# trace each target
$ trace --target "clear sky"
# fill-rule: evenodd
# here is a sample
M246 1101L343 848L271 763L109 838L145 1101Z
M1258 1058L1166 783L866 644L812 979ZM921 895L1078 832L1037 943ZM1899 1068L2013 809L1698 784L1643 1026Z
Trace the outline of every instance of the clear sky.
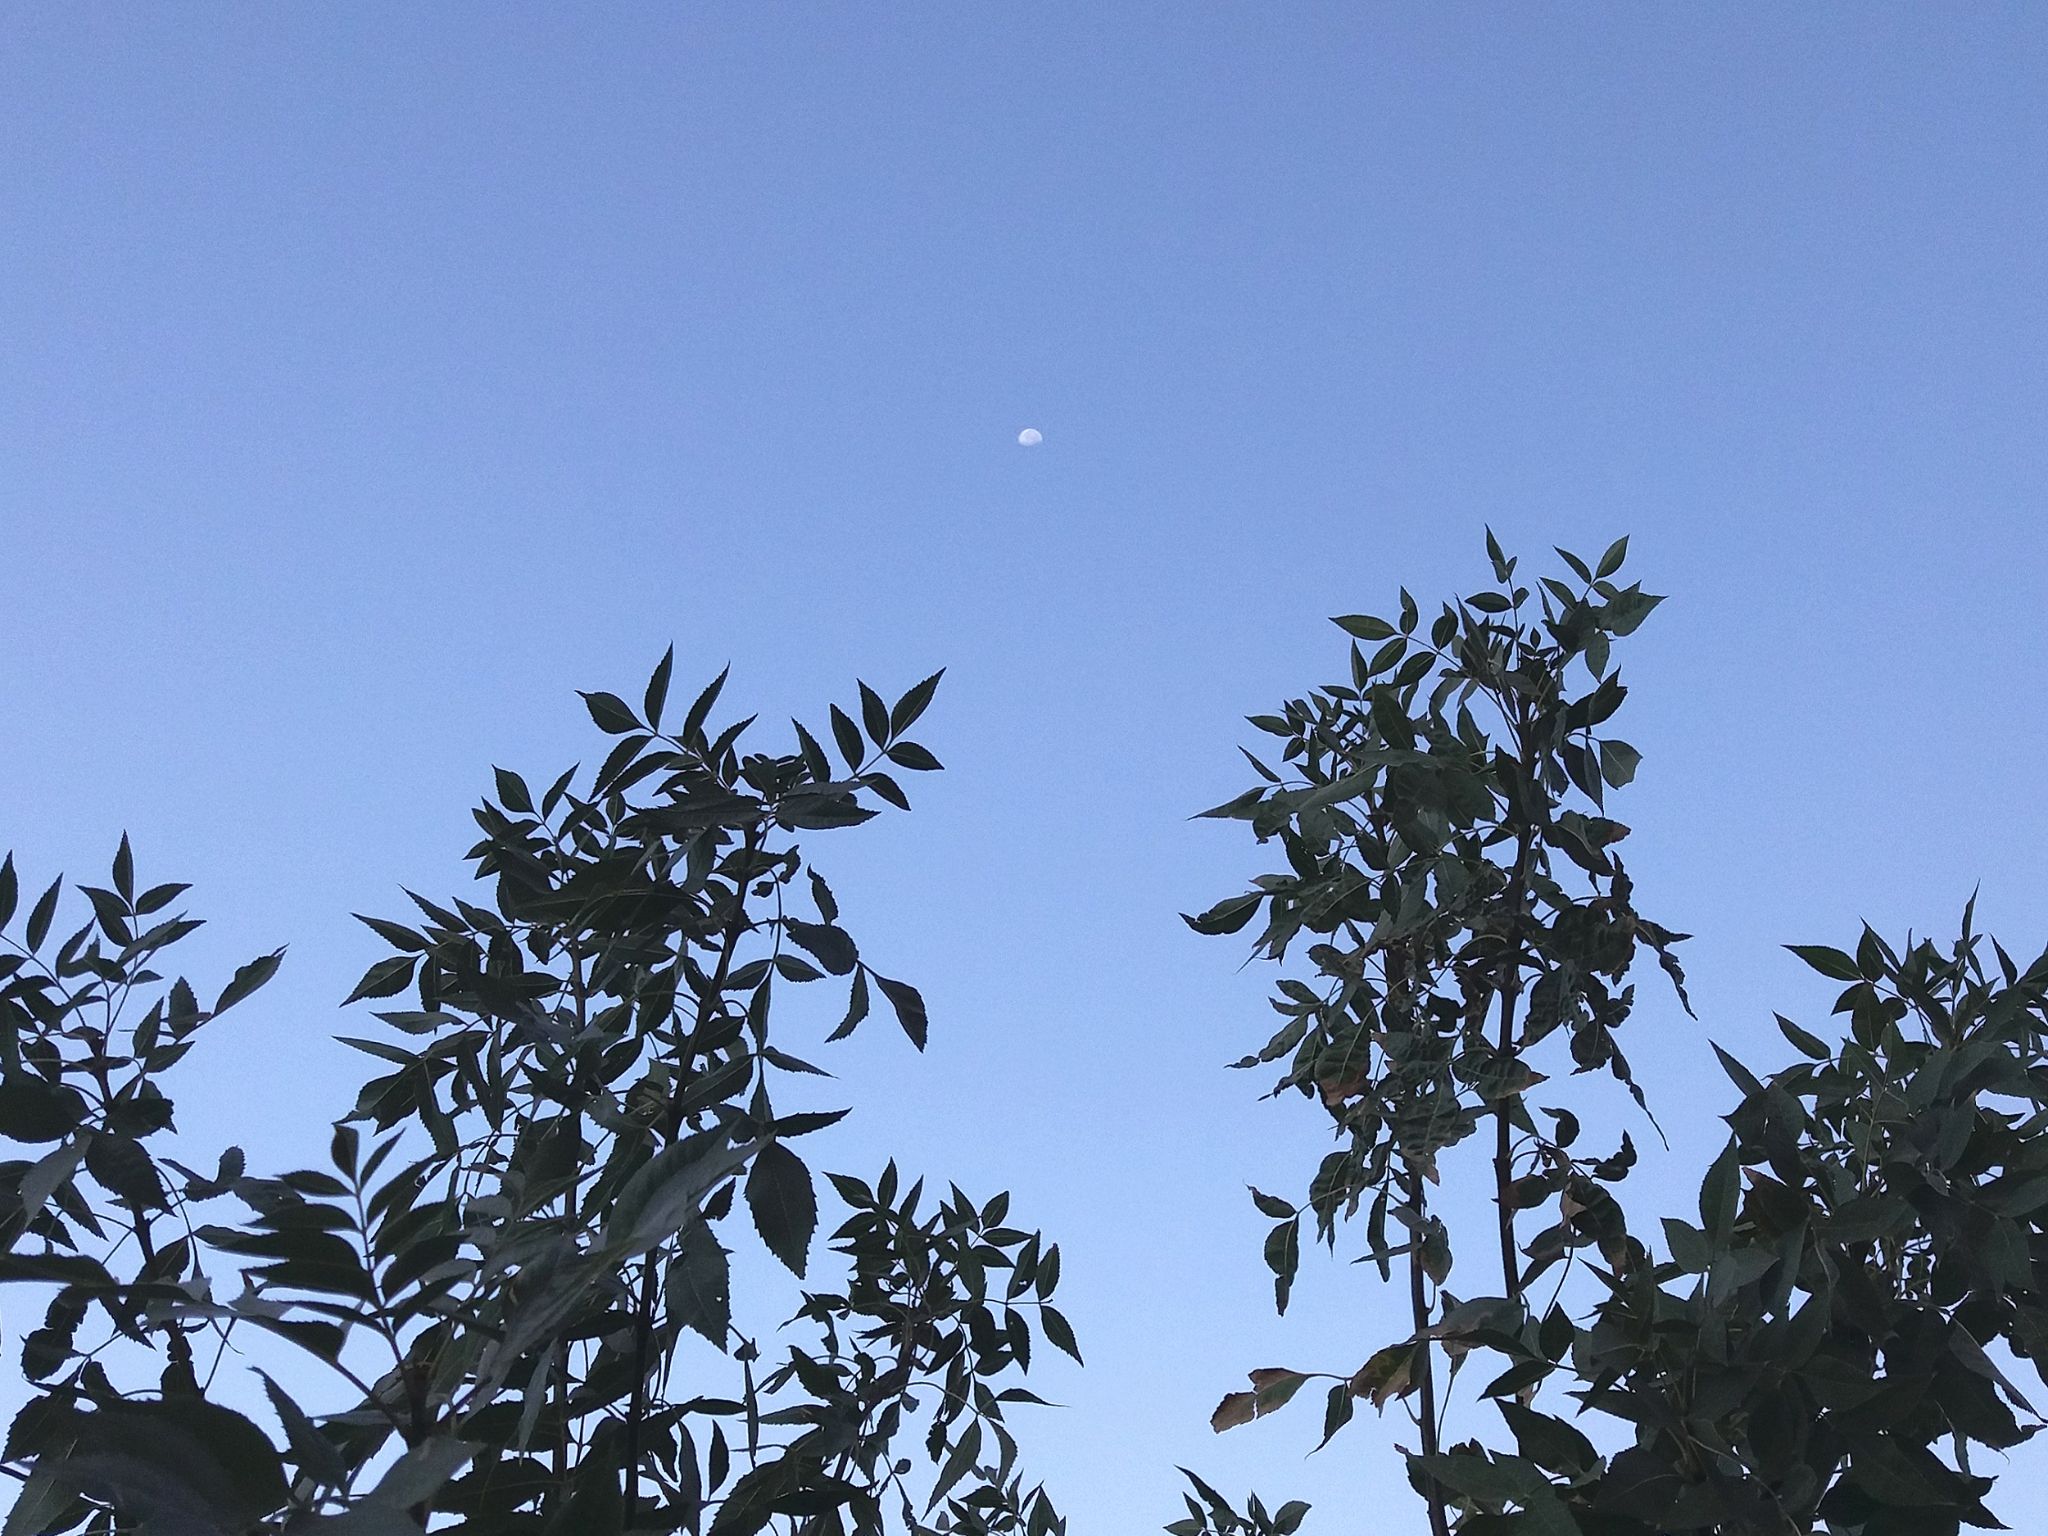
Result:
M1669 601L1622 653L1643 776L1620 801L1644 911L1690 931L1699 1027L1659 1000L1631 1024L1632 1052L1673 1140L1633 1188L1642 1211L1683 1209L1730 1100L1706 1037L1775 1063L1774 1006L1820 1022L1827 993L1776 945L1949 925L1978 880L1984 924L2030 955L2048 934L2041 781L2048 449L2048 14L2034 6L1223 6L1092 1L1021 6L11 6L0 28L0 831L29 875L97 874L125 828L148 878L196 880L203 966L291 943L285 974L187 1064L181 1125L197 1144L244 1138L260 1162L310 1158L352 1096L337 1004L378 944L345 915L455 888L493 762L545 774L593 750L574 687L632 689L671 640L682 679L735 668L727 698L772 720L951 668L921 736L946 762L914 813L818 845L863 948L932 1002L929 1056L877 1029L837 1058L858 1103L833 1162L904 1161L1016 1202L1060 1239L1087 1371L1051 1371L1025 1445L1084 1533L1148 1530L1177 1514L1175 1461L1238 1490L1404 1509L1387 1428L1365 1423L1311 1462L1313 1406L1214 1439L1206 1413L1250 1366L1348 1369L1407 1325L1360 1269L1310 1262L1292 1316L1276 1323L1245 1183L1298 1188L1323 1143L1315 1112L1221 1066L1266 1037L1265 976L1179 922L1264 866L1238 829L1184 817L1243 788L1242 717L1342 671L1344 642L1325 617L1479 583L1483 524L1532 553L1634 535L1635 567ZM1993 1501L2014 1526L2048 1523L2038 1456Z

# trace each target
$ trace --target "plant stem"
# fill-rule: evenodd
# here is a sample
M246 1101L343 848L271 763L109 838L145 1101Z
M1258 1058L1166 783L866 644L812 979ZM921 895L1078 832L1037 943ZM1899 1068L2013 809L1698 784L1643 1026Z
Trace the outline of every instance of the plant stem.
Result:
M1431 1457L1438 1454L1440 1444L1432 1366L1433 1347L1429 1339L1430 1309L1422 1254L1423 1244L1421 1222L1427 1205L1421 1173L1411 1168L1406 1173L1407 1196L1419 1222L1409 1254L1410 1301L1416 1348L1410 1371L1418 1392L1422 1455ZM1431 1536L1450 1536L1441 1486L1431 1477L1425 1479Z
M1528 887L1535 829L1525 826L1519 834L1517 856L1511 880L1510 931L1499 984L1501 1007L1497 1049L1501 1060L1512 1060L1516 1042L1516 1013L1522 982L1522 924L1528 903ZM1519 1094L1505 1094L1494 1105L1496 1140L1493 1158L1496 1185L1497 1225L1505 1297L1519 1304L1523 1296L1515 1218L1511 1112ZM1533 771L1525 774L1533 782Z

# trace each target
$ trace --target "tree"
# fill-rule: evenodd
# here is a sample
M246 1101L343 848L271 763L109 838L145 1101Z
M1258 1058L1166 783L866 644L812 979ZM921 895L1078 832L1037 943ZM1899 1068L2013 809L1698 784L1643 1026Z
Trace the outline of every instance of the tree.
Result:
M1264 1249L1284 1312L1307 1220L1327 1246L1365 1208L1365 1254L1386 1281L1404 1260L1409 1328L1361 1364L1326 1373L1264 1368L1215 1410L1218 1431L1275 1411L1311 1380L1327 1378L1322 1444L1342 1430L1360 1400L1408 1407L1417 1437L1404 1455L1433 1536L1786 1532L1941 1533L1992 1522L1968 1447L2017 1445L2040 1425L1986 1346L2048 1362L2048 956L2022 972L1995 943L1989 969L1968 915L1954 947L1890 946L1867 929L1855 952L1794 946L1821 973L1841 981L1848 1034L1836 1044L1780 1018L1803 1061L1764 1080L1719 1051L1743 1101L1728 1118L1734 1136L1703 1182L1698 1225L1667 1217L1661 1260L1632 1232L1614 1189L1636 1159L1630 1137L1602 1158L1581 1154L1572 1103L1531 1104L1561 1046L1577 1075L1604 1070L1648 1112L1614 1036L1635 1005L1631 966L1647 948L1686 1002L1673 933L1637 913L1606 801L1634 777L1639 754L1603 731L1626 696L1610 652L1661 600L1617 581L1627 541L1529 588L1489 534L1494 587L1444 606L1427 631L1405 590L1397 622L1352 615L1351 676L1251 722L1281 741L1280 769L1251 757L1262 783L1206 815L1246 821L1261 844L1277 840L1288 866L1194 918L1196 931L1228 935L1264 918L1254 952L1278 963L1305 932L1310 979L1283 974L1273 1001L1284 1026L1240 1068L1287 1062L1276 1088L1319 1100L1338 1140L1297 1201L1252 1192L1274 1225ZM1428 1196L1459 1148L1484 1139L1499 1287L1468 1297L1450 1291L1454 1236ZM1194 1475L1178 1535L1292 1532L1307 1507L1251 1501L1242 1513ZM1514 1450L1445 1441L1449 1383L1485 1356L1497 1371L1477 1395L1496 1406ZM1538 1395L1558 1375L1630 1442L1608 1457ZM1562 1265L1550 1299L1533 1302L1533 1282Z
M50 1289L46 1321L23 1341L23 1369L39 1390L9 1430L5 1466L24 1482L6 1536L85 1530L191 1536L285 1530L373 1536L411 1532L881 1532L1064 1532L1044 1488L1024 1484L1005 1408L1040 1400L1018 1383L1038 1338L1076 1354L1073 1332L1054 1304L1059 1248L1007 1222L1009 1198L933 1197L890 1164L876 1177L828 1176L845 1216L829 1239L839 1274L802 1294L789 1347L773 1358L731 1291L727 1244L757 1240L798 1278L811 1275L820 1194L797 1143L847 1113L780 1113L770 1090L785 1075L819 1073L772 1024L780 988L842 982L849 1000L831 1041L854 1033L878 997L920 1049L928 1026L919 992L871 966L798 842L909 804L892 772L940 766L908 733L935 694L936 675L889 704L863 683L854 711L829 711L836 761L802 724L782 753L743 751L751 719L713 731L723 673L665 730L672 652L656 669L637 710L610 692L583 695L593 722L616 741L596 774L562 773L537 795L520 775L500 769L470 857L492 901L411 899L417 916L362 919L390 946L348 1000L386 1000L381 1033L343 1038L376 1066L332 1136L327 1165L255 1177L232 1147L205 1173L161 1153L174 1108L164 1084L201 1029L273 976L282 952L244 965L210 1006L157 968L198 923L176 911L183 885L139 886L126 838L81 927L54 943L62 881L33 901L22 924L11 855L0 873L0 1134L31 1154L0 1165L0 1278ZM271 1346L259 1376L282 1439L214 1395L229 1344ZM332 1410L301 1406L308 1363L346 1395ZM921 1427L929 1472L919 1477L898 1442Z

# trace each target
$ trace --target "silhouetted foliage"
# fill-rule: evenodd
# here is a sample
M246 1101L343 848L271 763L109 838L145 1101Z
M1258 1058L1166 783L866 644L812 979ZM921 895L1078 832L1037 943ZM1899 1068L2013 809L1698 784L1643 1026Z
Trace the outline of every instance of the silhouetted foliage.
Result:
M363 918L389 947L348 1000L387 1000L380 1033L344 1039L375 1064L319 1166L253 1176L233 1148L202 1172L161 1154L173 1111L164 1083L204 1026L271 978L279 953L245 965L209 1007L157 967L196 922L173 913L184 886L138 888L126 839L82 927L53 943L60 884L32 902L21 925L12 858L0 872L0 1134L29 1154L0 1166L1 1278L51 1288L45 1324L22 1340L23 1370L39 1391L12 1424L4 1458L23 1483L6 1536L84 1531L206 1536L248 1532L691 1533L1064 1532L1043 1489L1024 1485L1005 1409L1039 1400L1017 1382L1039 1337L1073 1354L1073 1332L1053 1305L1059 1248L1007 1222L1008 1198L935 1197L890 1164L875 1177L829 1176L841 1217L817 1265L821 1193L799 1146L847 1111L782 1113L771 1090L791 1074L820 1074L773 1025L781 988L839 985L848 1001L830 1040L852 1034L879 1000L921 1050L928 1020L917 990L872 968L798 837L854 826L908 799L889 770L939 767L908 733L935 693L936 675L889 705L863 684L853 711L829 711L835 758L800 724L784 753L744 751L748 720L713 731L722 674L665 730L671 657L663 657L637 709L609 692L584 695L591 719L615 741L596 774L563 773L540 791L500 769L470 856L492 902L414 897L405 919ZM729 1249L754 1241L810 1285L772 1353L731 1282ZM229 1347L256 1360L275 1423L263 1426L209 1395ZM312 1369L339 1394L301 1404ZM921 1438L926 1472L898 1447Z

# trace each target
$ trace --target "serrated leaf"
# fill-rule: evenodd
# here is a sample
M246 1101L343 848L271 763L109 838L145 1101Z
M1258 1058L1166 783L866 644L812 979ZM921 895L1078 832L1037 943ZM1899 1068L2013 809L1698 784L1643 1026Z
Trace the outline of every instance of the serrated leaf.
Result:
M1853 959L1842 950L1828 946L1812 945L1786 945L1787 949L1824 977L1835 980L1853 982L1861 979L1860 973Z
M529 790L522 777L515 772L502 768L494 768L493 772L500 802L506 810L518 815L535 815L535 808Z
M915 742L901 741L887 749L886 755L889 761L900 767L913 771L927 772L940 770L943 765L928 749Z
M223 990L212 1011L215 1018L247 998L264 985L275 975L281 964L286 949L281 947L267 955L259 957L238 968L227 987Z
M395 955L375 962L365 973L353 991L344 1000L344 1006L360 1000L389 997L403 992L411 982L417 961L412 955Z
M840 707L832 704L829 711L830 722L836 745L850 772L858 769L866 757L866 748L859 729Z
M1071 1325L1062 1313L1048 1303L1039 1308L1040 1330L1048 1341L1079 1363L1084 1363Z
M876 984L890 1003L900 1025L917 1050L925 1050L928 1033L928 1018L924 1001L916 988L906 983L885 978L878 973L872 973Z
M653 671L644 694L644 717L650 729L658 731L670 683L675 649L670 645Z
M756 1156L746 1183L745 1198L757 1230L772 1253L800 1279L806 1271L809 1244L817 1223L816 1195L809 1170L796 1154L777 1141L764 1145Z
M862 681L857 686L860 702L862 717L869 739L877 746L883 746L890 738L889 711L878 694Z
M942 669L916 684L904 694L890 710L889 723L892 734L899 734L906 730L920 718L930 703L946 669Z
M612 693L600 691L594 692L578 690L594 723L607 734L622 735L642 730L641 723L622 699Z

